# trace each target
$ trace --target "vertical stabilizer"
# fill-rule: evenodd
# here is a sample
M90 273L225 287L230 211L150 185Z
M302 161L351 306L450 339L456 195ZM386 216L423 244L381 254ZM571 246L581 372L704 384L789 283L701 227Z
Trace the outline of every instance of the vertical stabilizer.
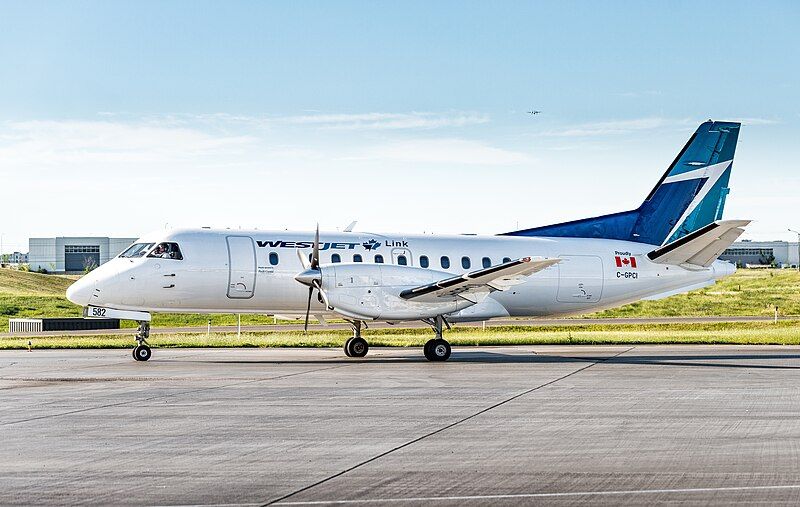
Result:
M729 122L715 122L710 120L701 124L638 209L547 226L506 233L517 236L604 238L662 245L674 241L722 218L726 198L729 191L728 184L741 123Z

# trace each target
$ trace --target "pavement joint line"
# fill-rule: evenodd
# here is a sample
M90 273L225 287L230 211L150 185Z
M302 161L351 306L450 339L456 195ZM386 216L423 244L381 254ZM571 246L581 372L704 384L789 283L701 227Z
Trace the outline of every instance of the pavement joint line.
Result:
M425 439L445 431L526 395L554 384L594 366L618 357L636 348L635 345L622 351L599 360L595 358L588 360L592 363L552 380L523 391L472 414L399 445L356 464L348 468L273 500L263 503L262 507L279 504L288 504L283 501L300 493L307 491L384 457L390 454L419 442Z
M611 496L688 493L721 492L740 492L800 489L800 484L789 484L785 485L745 486L660 489L588 491L540 493L501 494L489 495L473 495L434 497L382 498L368 499L336 500L280 502L280 505L338 505L380 503L454 501L485 500L503 500L568 497L587 496Z
M239 382L217 386L201 388L173 393L164 394L141 399L137 399L107 404L64 412L33 417L2 423L0 423L0 427L13 425L32 421L64 416L96 410L126 405L141 402L145 402L200 392L210 391L220 389L259 382L275 380L333 369L351 366L358 363L343 364L277 376Z

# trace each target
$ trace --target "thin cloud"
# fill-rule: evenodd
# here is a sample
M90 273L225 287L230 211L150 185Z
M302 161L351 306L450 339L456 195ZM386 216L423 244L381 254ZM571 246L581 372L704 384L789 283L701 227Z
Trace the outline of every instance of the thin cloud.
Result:
M610 136L657 129L681 129L695 126L699 123L697 119L689 118L684 119L656 117L648 117L635 119L603 121L579 124L540 132L534 135L542 137L589 137ZM751 117L750 118L732 119L728 121L738 121L746 125L768 125L780 123L776 120L763 118Z
M366 149L355 155L343 158L347 160L374 160L390 162L449 164L482 165L514 165L533 161L531 157L524 153L507 150L495 147L476 141L453 138L444 139L423 139L394 142Z
M490 120L487 116L473 113L446 113L424 112L398 113L372 112L374 113L344 114L318 114L291 116L276 119L276 121L299 125L310 125L325 129L344 130L384 130L407 129L432 129L450 127L461 127L486 123Z
M277 127L303 127L324 130L427 130L443 128L457 128L488 123L490 119L487 115L470 112L457 111L449 112L413 112L403 113L381 112L351 113L324 113L313 110L303 110L308 114L280 116L261 116L239 115L223 113L175 114L164 114L149 116L134 116L127 113L102 112L100 116L126 121L178 126L185 125L195 126L200 125L211 128L244 127L270 128Z
M557 137L580 137L603 136L622 134L665 127L683 127L697 123L691 119L683 119L679 120L656 117L649 118L644 118L625 120L604 121L589 123L585 123L547 131L539 133L538 136Z

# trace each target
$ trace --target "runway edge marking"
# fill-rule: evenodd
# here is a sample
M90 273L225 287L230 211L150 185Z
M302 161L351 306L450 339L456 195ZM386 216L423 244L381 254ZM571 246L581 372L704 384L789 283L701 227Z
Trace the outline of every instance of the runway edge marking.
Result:
M544 498L586 496L603 496L626 495L685 493L723 492L779 490L787 490L800 489L800 484L790 484L788 485L742 486L722 487L688 488L639 490L620 490L565 492L482 495L447 496L439 497L380 498L370 499L336 500L281 502L281 505L315 505L383 503L394 502L419 502L444 501L489 500Z

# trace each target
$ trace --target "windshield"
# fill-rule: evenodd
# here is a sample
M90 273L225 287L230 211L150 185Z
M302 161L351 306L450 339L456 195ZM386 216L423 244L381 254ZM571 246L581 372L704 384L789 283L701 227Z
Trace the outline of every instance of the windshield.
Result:
M119 255L120 258L135 258L144 256L147 252L155 243L135 243Z
M162 258L166 259L181 260L183 259L180 249L177 243L168 242L164 242L158 244L148 256L149 257Z

